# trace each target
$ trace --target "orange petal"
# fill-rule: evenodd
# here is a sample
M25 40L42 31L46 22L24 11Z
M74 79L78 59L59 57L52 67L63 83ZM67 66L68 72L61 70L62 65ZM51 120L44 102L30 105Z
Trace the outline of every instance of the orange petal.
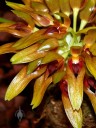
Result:
M1 46L0 47L0 54L11 53L15 53L16 51L16 49L12 47L14 43L8 43L6 44L5 44Z
M51 76L45 80L44 77L44 75L43 75L37 79L34 86L33 98L31 104L32 106L33 104L32 109L33 109L37 107L38 105L39 107L39 103L40 104L42 100L44 95L47 88L50 84L52 81L52 77Z

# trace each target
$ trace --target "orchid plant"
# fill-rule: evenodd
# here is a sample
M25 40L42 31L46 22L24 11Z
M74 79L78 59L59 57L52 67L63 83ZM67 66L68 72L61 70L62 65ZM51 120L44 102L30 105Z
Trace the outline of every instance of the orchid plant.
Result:
M6 4L14 10L11 11L19 17L23 19L21 22L15 22L0 18L0 32L7 32L13 35L17 38L17 42L11 42L0 46L0 54L11 53L15 53L10 60L13 64L26 64L23 68L15 77L10 84L8 88L4 99L9 101L15 97L22 92L29 82L35 79L32 101L31 104L33 109L40 105L41 102L48 87L54 84L55 86L59 85L61 92L62 100L66 114L69 120L74 128L82 128L83 117L81 107L83 99L83 94L86 93L91 101L95 114L96 112L96 0L36 0L22 0L23 4L11 2L6 1Z

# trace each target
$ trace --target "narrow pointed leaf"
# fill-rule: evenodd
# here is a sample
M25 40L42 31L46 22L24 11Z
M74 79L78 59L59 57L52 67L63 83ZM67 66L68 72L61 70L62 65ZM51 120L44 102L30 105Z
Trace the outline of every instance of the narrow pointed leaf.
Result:
M81 106L83 98L83 81L85 73L85 70L83 66L82 68L77 77L78 78L75 77L73 73L69 67L67 67L67 74L68 88L68 94L70 99L71 105L72 103L73 110L79 110Z
M5 100L10 100L14 98L16 96L21 93L31 80L39 76L43 73L45 72L46 68L47 67L44 67L34 72L29 75L27 75L27 67L24 67L14 78L10 84L8 88L5 96Z
M77 112L77 110L73 110L73 109L70 102L69 98L63 94L62 95L62 99L64 108L67 116L69 120L74 128L82 128L82 123L83 122L82 119L83 121L82 117L83 119L81 107Z

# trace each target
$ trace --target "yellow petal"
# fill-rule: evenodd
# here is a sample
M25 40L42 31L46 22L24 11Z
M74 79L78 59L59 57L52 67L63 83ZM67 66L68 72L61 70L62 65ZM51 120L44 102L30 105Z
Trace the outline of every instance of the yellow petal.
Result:
M44 81L44 74L37 79L36 80L34 85L33 98L31 104L32 105L34 105L35 101L36 103L36 98L40 89L41 89L42 85ZM38 83L39 83L39 84L38 85Z
M53 83L56 84L57 83L64 77L65 73L63 70L58 70L52 75Z
M88 33L89 34L85 35L84 40L85 48L89 48L89 49L93 55L96 55L95 51L96 53L96 42L95 44L96 38L96 30L92 30L88 31Z
M67 67L67 78L66 78L68 82L68 92L69 98L73 108L73 110L79 110L81 106L83 98L83 79L85 74L85 70L83 66L82 68L77 77L78 78L75 77L73 73L69 67Z
M70 5L69 0L59 0L60 8L62 12L68 16L69 16L71 12L71 8ZM66 5L66 6L65 7L65 5Z
M18 58L14 59L15 54L12 58L11 61L13 64L27 63L35 60L46 56L47 52L41 51L39 52L37 51L31 54L28 54L28 55L21 57L23 58L20 58L16 59Z
M56 38L50 38L48 39L42 43L38 50L39 51L51 50L57 48L58 46L58 42Z
M43 73L45 72L46 68L47 67L40 68L42 69L37 70L32 73L28 75L27 74L27 66L23 68L15 77L10 84L8 88L5 96L5 100L10 100L14 98L16 96L21 93L31 80L39 76Z
M25 20L31 27L33 29L35 25L31 16L28 14L24 12L16 10L11 11L19 17Z
M95 78L96 80L96 57L91 57L90 55L86 54L85 55L85 62L87 67L90 72Z
M16 42L13 46L14 47L19 50L27 47L35 43L40 40L45 38L46 37L42 34L46 31L44 29L40 29L42 30L39 30L29 35L22 38Z
M20 51L14 55L12 56L11 61L12 63L17 62L23 59L27 59L25 58L29 56L28 55L32 54L39 48L40 44L35 44L27 48L25 48L25 49Z
M59 12L60 9L59 5L59 1L57 0L45 0L46 3L48 7L52 13L56 13ZM53 5L53 3L54 3L54 4Z
M30 7L23 4L20 4L12 2L6 1L6 5L7 5L12 8L16 10L22 11L26 12L27 10L27 12L32 11L32 7L31 9Z
M91 44L89 48L90 52L95 56L96 56L96 30L93 30L89 31L89 38L86 40L90 43L88 44ZM87 43L87 42L86 41L86 43Z
M88 21L89 18L91 13L92 13L92 10L91 9L95 7L95 3L94 0L88 0L86 5L85 8L80 11L80 17L81 21L84 20L84 21ZM85 12L86 12L86 13L85 14Z
M36 60L29 63L28 65L27 74L30 74L31 73L41 64L42 58L38 59L36 59Z
M49 51L51 52L48 52L46 56L42 59L42 64L45 64L51 62L55 60L61 60L62 59L63 61L63 57L57 53L53 51Z
M63 94L62 95L62 99L64 108L67 116L69 120L74 128L82 128L82 123L83 122L82 119L83 121L82 112L81 108L77 111L78 110L73 110L73 109L70 102L69 98Z

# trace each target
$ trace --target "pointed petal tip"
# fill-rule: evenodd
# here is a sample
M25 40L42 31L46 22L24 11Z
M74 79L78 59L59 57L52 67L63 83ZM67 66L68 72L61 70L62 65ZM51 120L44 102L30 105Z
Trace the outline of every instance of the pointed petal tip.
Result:
M5 99L3 100L8 101L10 101L12 99L6 95L5 94Z
M33 104L32 109L34 109L38 106L34 105Z
M74 105L73 103L72 107L74 111L79 111L80 107L81 109L81 104L78 105Z
M38 106L34 101L33 99L30 105L32 106L32 109L34 109Z
M34 104L32 107L32 111L34 108Z
M7 97L6 96L4 100L7 101L8 101Z
M33 103L32 101L30 104L31 106L35 104Z

